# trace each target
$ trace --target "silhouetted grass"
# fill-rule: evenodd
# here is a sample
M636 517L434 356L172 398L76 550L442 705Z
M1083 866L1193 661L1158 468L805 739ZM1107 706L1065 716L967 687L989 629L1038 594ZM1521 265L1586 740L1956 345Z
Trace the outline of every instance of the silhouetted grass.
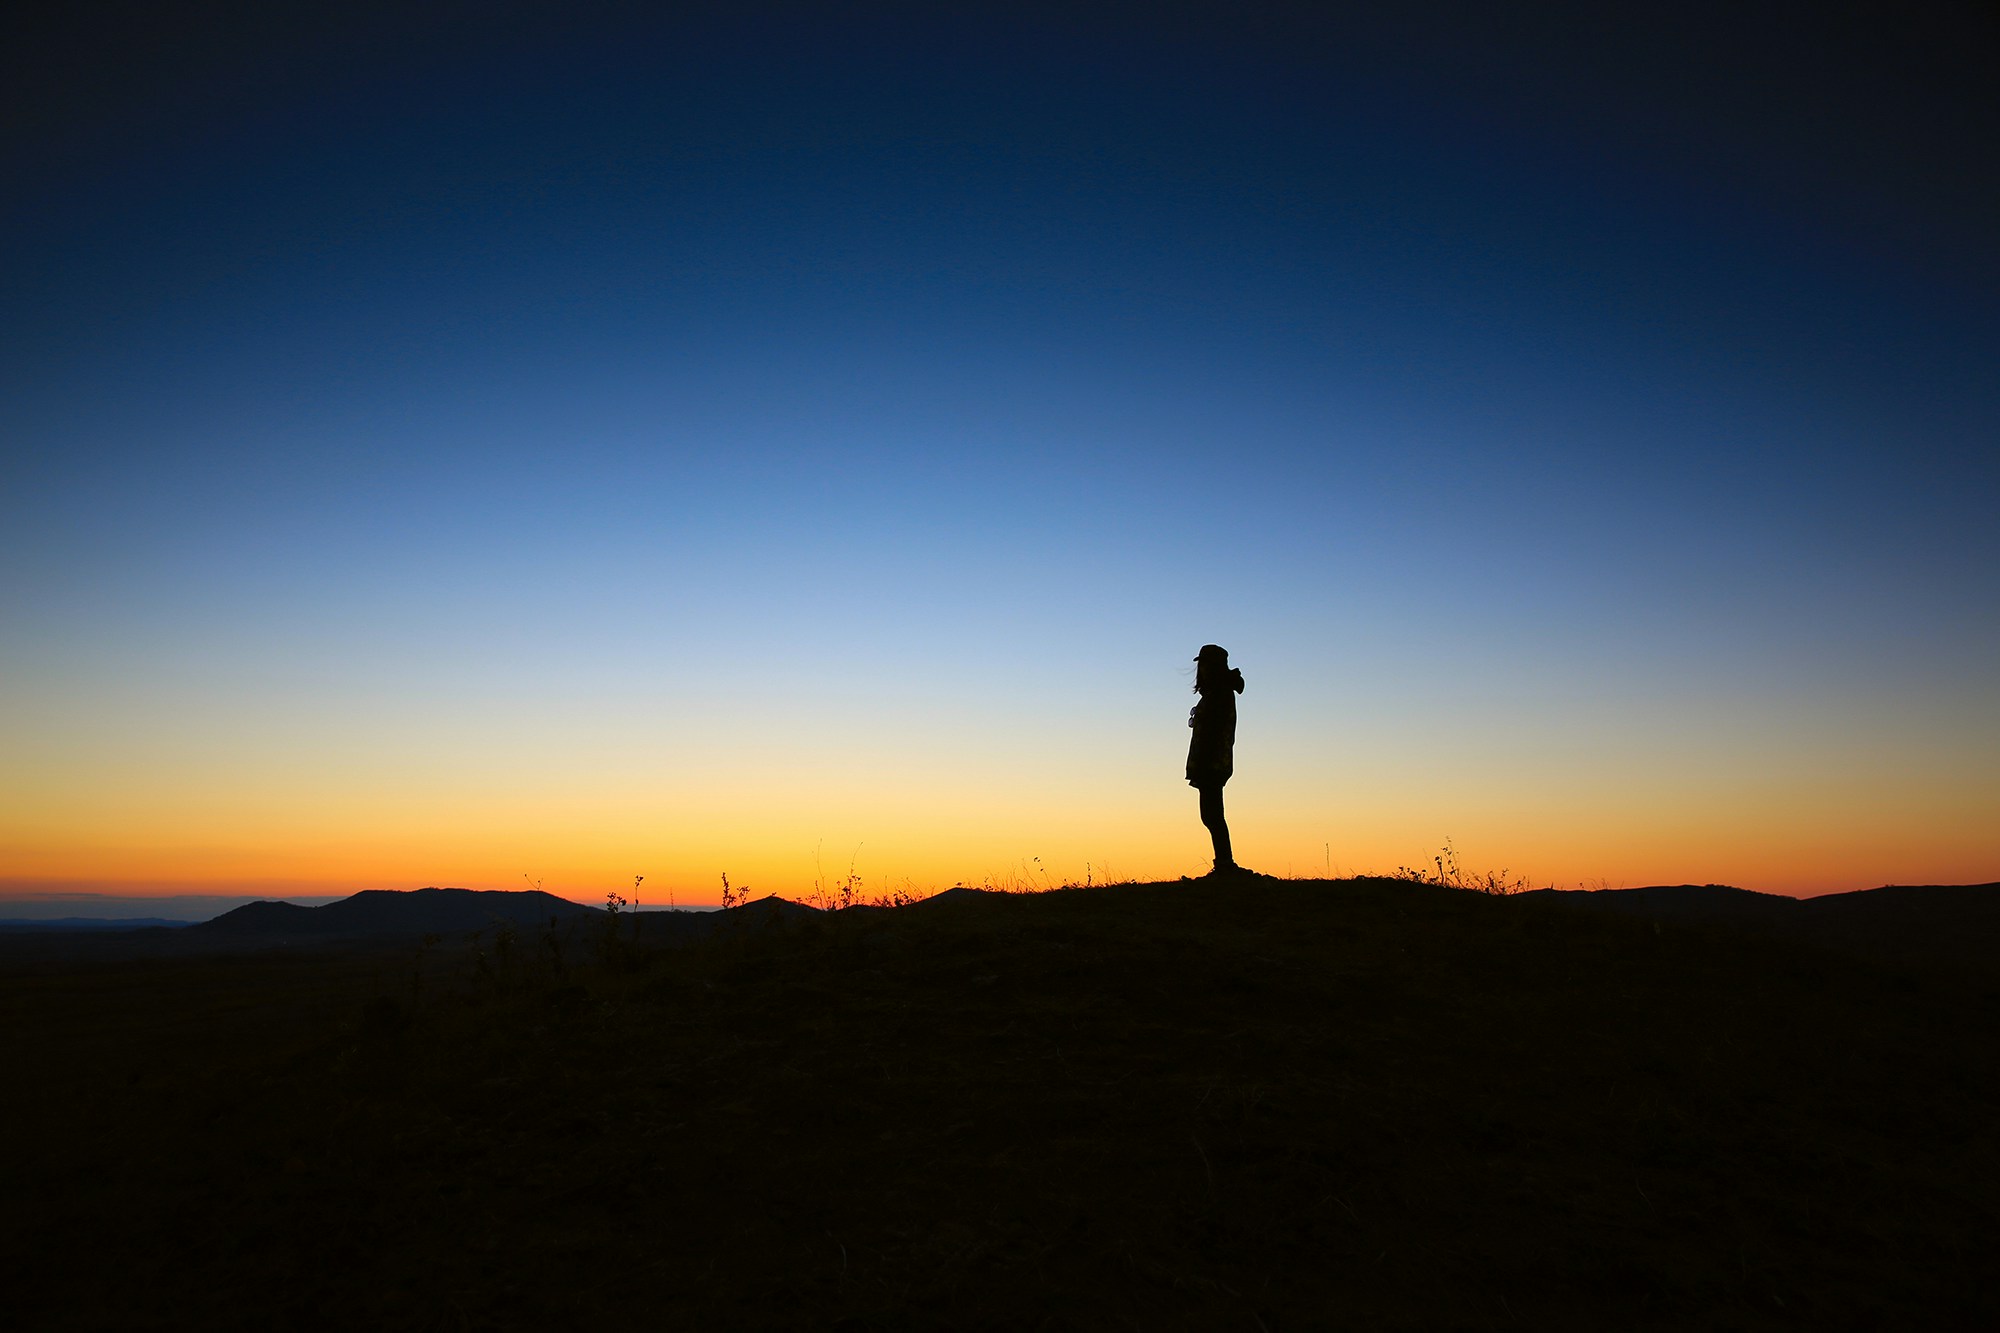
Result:
M1509 870L1472 872L1461 866L1451 840L1446 838L1439 852L1432 859L1432 869L1400 865L1394 879L1417 884L1504 896L1525 892L1533 887L1525 877L1513 875Z
M422 985L410 986L412 952L49 970L0 978L14 1082L7 1141L41 1147L9 1168L9 1301L26 1327L1294 1328L1979 1327L2000 1314L1983 1272L1996 1221L1994 990L1982 979L1901 971L1715 930L1677 929L1390 880L1278 881L1245 878L989 896L729 930L671 947L623 940L592 963L519 945L430 953Z

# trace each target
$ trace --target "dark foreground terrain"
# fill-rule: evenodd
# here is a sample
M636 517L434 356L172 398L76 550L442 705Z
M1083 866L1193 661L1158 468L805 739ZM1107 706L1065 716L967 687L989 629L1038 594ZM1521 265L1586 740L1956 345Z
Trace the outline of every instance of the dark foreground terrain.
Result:
M6 1174L0 1260L10 1328L1115 1328L1967 1328L2000 1326L1989 1266L1999 1228L1997 993L1986 968L1862 957L1749 931L1383 881L1291 882L1247 878L957 900L805 920L753 907L699 938L608 941L598 921L510 940L188 958L17 963L0 972Z

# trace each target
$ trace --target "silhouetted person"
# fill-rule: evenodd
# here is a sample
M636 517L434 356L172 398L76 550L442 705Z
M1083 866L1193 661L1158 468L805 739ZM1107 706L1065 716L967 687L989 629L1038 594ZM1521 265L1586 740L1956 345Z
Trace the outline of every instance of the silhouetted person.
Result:
M1211 834L1214 851L1214 873L1221 874L1236 868L1224 814L1223 788L1233 773L1233 745L1236 722L1235 694L1242 691L1245 685L1240 670L1229 667L1227 650L1211 643L1202 647L1196 659L1195 692L1202 697L1190 712L1189 725L1193 730L1186 767L1187 780L1200 794L1200 818Z

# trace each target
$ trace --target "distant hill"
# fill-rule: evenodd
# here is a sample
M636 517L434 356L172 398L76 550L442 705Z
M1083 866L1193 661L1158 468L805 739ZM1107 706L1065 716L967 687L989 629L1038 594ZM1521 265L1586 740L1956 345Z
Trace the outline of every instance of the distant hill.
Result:
M1726 923L1890 961L1987 964L2000 954L2000 882L1975 885L1892 886L1802 899L1759 893L1722 885L1684 885L1589 891L1537 890L1517 896L1522 900L1550 902L1585 910L1644 916L1666 921Z
M311 908L274 900L247 904L184 931L189 940L210 948L229 949L284 944L308 945L438 935L453 939L501 926L534 931L554 921L567 926L604 919L604 911L536 890L513 891L430 887L412 891L366 890L339 901ZM723 911L650 911L642 914L638 928L647 939L705 935L726 920L754 922L807 920L821 914L817 908L772 895Z
M726 919L793 921L805 920L823 915L819 908L771 894L754 901L712 913L687 914L683 919L687 926L696 929L711 927L718 921ZM650 916L645 923L648 928L652 928L654 919Z
M602 916L602 912L538 890L508 891L429 887L411 891L365 890L337 902L311 908L275 901L252 902L187 930L190 935L217 941L264 940L326 941L423 934L462 934L504 925L526 928L545 925L550 921Z
M1723 918L1741 920L1777 920L1796 910L1802 900L1714 884L1700 885L1684 884L1624 889L1582 890L1535 890L1519 895L1522 900L1549 899L1597 909L1680 917Z
M0 923L0 966L55 965L68 961L195 957L267 950L340 950L395 945L435 934L450 945L463 945L472 934L508 925L525 935L543 931L554 919L566 939L604 922L605 912L543 892L430 887L413 891L367 890L335 902L310 907L279 901L251 902L200 924L159 920L79 920L21 923L17 929ZM760 928L818 918L817 908L772 895L726 910L652 910L622 917L619 930L651 943L698 939L732 923Z
M994 899L1003 896L1000 891L975 888L968 886L958 885L898 906L880 902L873 903L859 902L840 911L872 916L900 911L906 908L926 910L937 907L969 904ZM807 904L795 904L809 911L819 911Z
M62 931L134 931L159 928L183 928L192 924L184 920L157 918L111 918L66 917L47 919L0 919L0 931L29 932Z

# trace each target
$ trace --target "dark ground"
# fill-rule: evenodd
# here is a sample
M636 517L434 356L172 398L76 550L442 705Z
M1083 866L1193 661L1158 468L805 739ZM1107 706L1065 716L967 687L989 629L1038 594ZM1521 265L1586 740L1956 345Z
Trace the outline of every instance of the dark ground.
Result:
M7 1159L0 1250L9 1326L21 1328L1392 1328L1967 1328L2000 1326L1988 1269L2000 1226L1998 992L1987 969L1878 962L1751 934L1384 881L1298 882L1245 879L1004 896L737 929L665 948L571 938L561 968L531 934L504 961L462 947L12 964L0 971Z

